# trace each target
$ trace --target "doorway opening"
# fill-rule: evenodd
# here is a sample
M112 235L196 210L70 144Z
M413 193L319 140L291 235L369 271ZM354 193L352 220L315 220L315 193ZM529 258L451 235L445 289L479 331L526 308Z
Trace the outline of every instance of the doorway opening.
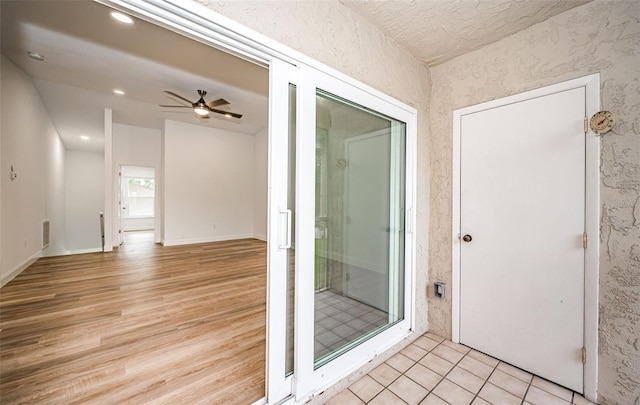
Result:
M32 131L55 139L30 143L25 165L40 156L54 167L39 171L37 187L46 184L60 203L49 216L51 240L43 255L56 257L65 253L65 230L79 243L71 249L78 253L86 241L97 253L70 258L48 257L46 263L56 263L56 275L61 277L75 268L64 259L73 260L92 281L73 278L69 283L51 279L49 289L61 284L76 286L75 292L100 300L102 291L114 291L112 299L99 303L128 319L127 326L102 324L106 332L133 333L133 328L146 332L131 339L146 347L119 346L130 355L176 361L151 372L137 368L141 392L155 386L155 398L181 394L167 391L167 380L184 382L196 374L211 391L200 399L214 403L252 402L264 397L265 392L267 203L269 69L263 64L225 52L132 15L134 24L124 25L110 16L113 9L96 2L35 1L2 3L2 87L7 97L25 99L21 114L31 111L38 120L19 115L12 117L25 131L14 131L22 136L31 129L26 123L46 124L46 130ZM104 402L129 402L94 386L77 395L77 400L91 391ZM100 212L106 217L105 241L110 250L125 243L117 254L101 254ZM91 222L83 234L68 225L86 211ZM89 356L85 376L101 375L103 364ZM119 344L107 344L93 348L98 357L120 358L108 352ZM201 89L209 115L200 115L190 103L197 101ZM64 328L64 320L45 325L42 334L60 335L56 328ZM197 355L193 362L183 360L185 346ZM27 57L27 50L46 55L38 62ZM74 386L73 376L59 380L59 387ZM157 355L158 334L164 339L162 356ZM16 397L33 395L27 388L16 391ZM77 318L77 325L93 322L88 316ZM122 378L120 384L130 383L132 376ZM3 130L3 145L11 134ZM55 313L56 302L45 303ZM221 334L232 325L234 334ZM5 76L13 86L5 86Z
M126 165L120 165L119 175L120 185L119 189L120 193L119 204L119 222L120 246L127 241L125 234L135 232L139 235L143 232L147 235L151 234L151 244L156 239L153 237L156 226L156 181L155 168L149 167Z

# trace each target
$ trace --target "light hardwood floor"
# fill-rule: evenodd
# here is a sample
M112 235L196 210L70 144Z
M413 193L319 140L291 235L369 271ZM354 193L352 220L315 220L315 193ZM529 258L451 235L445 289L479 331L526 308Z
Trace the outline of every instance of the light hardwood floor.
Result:
M0 403L5 404L247 404L264 397L266 285L266 242L245 240L172 247L161 247L148 242L131 240L116 253L42 258L0 290Z

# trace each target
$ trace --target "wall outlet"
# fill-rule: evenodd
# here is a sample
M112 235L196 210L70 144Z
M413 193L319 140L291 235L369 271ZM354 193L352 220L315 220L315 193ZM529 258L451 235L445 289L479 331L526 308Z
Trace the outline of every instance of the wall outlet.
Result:
M441 299L445 297L445 289L446 285L444 283L440 283L436 282L435 284L434 282L434 296L437 298L441 298Z

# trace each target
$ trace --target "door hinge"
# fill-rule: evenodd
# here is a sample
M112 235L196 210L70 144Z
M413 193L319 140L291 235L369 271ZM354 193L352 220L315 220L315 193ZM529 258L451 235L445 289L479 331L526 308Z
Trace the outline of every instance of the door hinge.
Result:
M586 348L584 346L581 351L582 355L582 358L581 359L583 364L586 364L586 356L587 356L586 352Z
M584 131L585 135L587 134L588 130L588 120L586 116L585 115L583 123L584 127Z
M588 236L586 232L584 232L583 235L583 248L586 249L588 244Z

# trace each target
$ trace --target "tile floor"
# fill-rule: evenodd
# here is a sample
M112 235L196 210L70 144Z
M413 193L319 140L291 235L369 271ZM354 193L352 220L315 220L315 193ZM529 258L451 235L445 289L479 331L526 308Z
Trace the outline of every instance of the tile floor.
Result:
M592 404L580 395L536 376L462 345L456 344L431 333L427 333L328 401L327 405L375 404L386 405L404 404L439 405L512 405L581 405Z
M388 318L387 313L353 299L346 297L329 290L325 290L315 294L315 326L314 333L315 343L314 348L316 360L328 354L367 333L378 328L383 325L387 324Z

